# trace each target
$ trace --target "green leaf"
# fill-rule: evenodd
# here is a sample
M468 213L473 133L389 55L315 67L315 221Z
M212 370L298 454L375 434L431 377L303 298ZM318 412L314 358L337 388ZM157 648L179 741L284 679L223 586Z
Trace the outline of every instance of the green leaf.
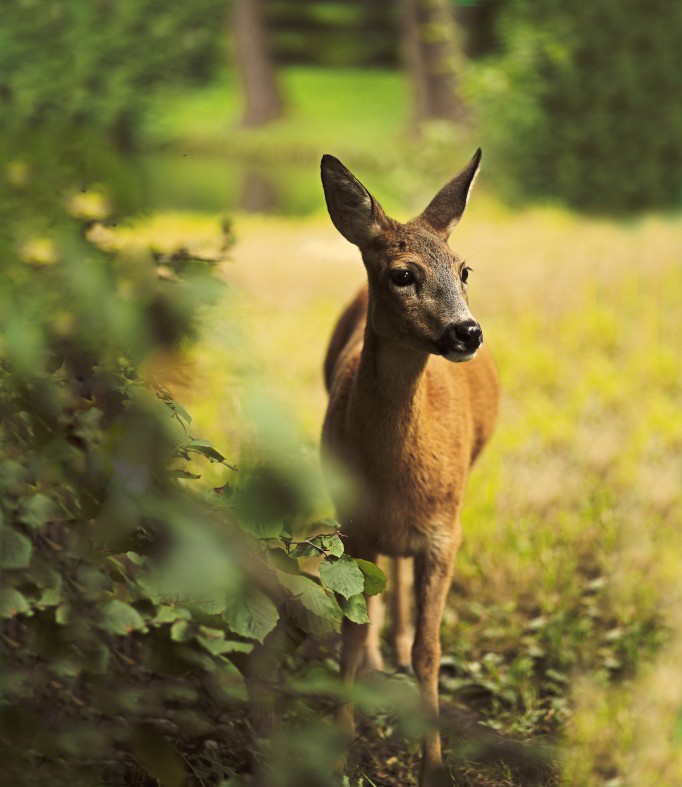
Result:
M262 642L270 631L275 628L279 615L277 608L270 598L260 591L253 589L243 589L242 591L228 596L224 610L222 614L230 629L236 634Z
M142 631L146 630L146 624L138 612L130 605L115 599L111 601L102 608L99 627L106 631L115 635L124 636L134 630Z
M0 618L10 618L18 614L28 612L30 608L28 602L23 595L13 588L0 590Z
M26 536L8 527L4 527L0 532L0 568L7 569L17 569L26 568L29 564L32 551L32 543Z
M53 500L42 494L38 493L24 500L19 512L19 520L24 524L34 529L38 529L59 516L59 512L57 506Z
M37 604L40 608L45 608L59 605L62 600L61 590L58 588L44 588Z
M156 615L153 620L152 623L156 625L167 623L174 623L179 620L187 620L191 619L191 613L185 607L175 607L168 605L159 605Z
M133 751L140 762L153 778L157 780L162 787L185 787L187 776L183 761L180 755L168 740L152 729L145 727L137 730L134 734L132 740Z
M266 562L270 567L291 575L299 575L298 563L291 557L280 547L266 549L265 554Z
M322 587L311 579L301 575L295 576L278 571L277 573L280 583L293 595L299 599L305 608L314 614L331 622L335 622L341 617L339 607L335 599L329 596Z
M281 520L258 519L259 520L241 517L239 520L239 525L245 532L249 533L259 539L272 539L277 538L281 535L283 527Z
M340 557L344 552L344 547L341 538L337 535L333 535L331 536L324 536L320 538L320 542L323 549L336 557Z
M364 575L353 559L349 556L344 554L339 558L329 558L323 561L320 566L320 576L325 586L341 595L345 598L349 598L363 591L365 582Z
M361 559L354 559L364 576L364 593L369 596L380 594L385 590L387 579L383 571L375 563Z
M168 476L172 478L179 478L192 480L196 480L201 478L201 474L196 474L184 469L168 469Z
M191 452L198 453L208 458L213 462L223 463L224 464L232 469L236 469L232 465L228 464L225 457L221 454L206 440L194 440L182 446L186 450Z
M290 556L294 558L319 557L324 554L319 538L311 538L308 542L304 542L297 545L290 551Z
M170 632L172 640L178 642L187 642L193 638L195 630L191 623L181 620L176 622L171 626L171 630Z
M167 402L168 406L189 424L193 421L191 417L184 407L174 400L171 402Z
M207 651L213 655L219 655L231 652L249 653L253 648L253 643L247 643L235 640L225 640L225 633L221 630L200 626L200 633L196 638L197 642L203 646Z
M55 621L60 625L67 625L73 622L74 616L73 606L67 603L62 603L57 608L55 612Z
M370 623L365 596L361 592L345 600L340 604L346 618L357 624L363 624Z

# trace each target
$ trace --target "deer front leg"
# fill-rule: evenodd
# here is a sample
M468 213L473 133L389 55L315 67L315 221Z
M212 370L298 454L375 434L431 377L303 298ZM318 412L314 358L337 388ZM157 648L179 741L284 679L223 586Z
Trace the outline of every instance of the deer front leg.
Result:
M440 626L446 598L450 583L452 564L457 546L453 543L444 548L441 544L439 550L418 555L415 560L416 633L412 652L413 667L419 682L424 703L434 722L438 720L439 709L438 682L441 650L440 643ZM442 762L440 734L437 727L425 734L420 779L420 787L428 787L436 781L440 782L438 775L442 768Z
M411 603L413 578L412 573L412 560L408 558L395 558L392 562L391 578L392 582L390 590L392 629L391 632L396 664L400 672L412 672L411 657L411 652L414 640L414 630L412 626Z
M342 642L340 668L343 685L349 687L353 685L358 672L363 663L370 624L356 624L344 617L342 624ZM339 721L344 732L348 739L352 739L355 733L354 709L351 702L346 702L339 709ZM374 562L376 558L376 553L361 552L352 548L352 544L347 544L347 553Z
M371 671L383 671L384 667L383 657L381 651L381 632L383 627L385 616L385 608L381 594L367 598L367 602L368 614L371 622L368 631L364 647L364 656L363 669Z

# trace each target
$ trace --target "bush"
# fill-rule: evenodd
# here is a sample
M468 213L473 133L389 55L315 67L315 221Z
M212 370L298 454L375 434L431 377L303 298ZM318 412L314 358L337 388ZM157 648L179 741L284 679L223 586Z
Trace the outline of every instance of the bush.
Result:
M504 52L480 70L474 91L495 156L506 173L508 192L514 196L557 199L583 210L618 212L680 205L682 198L682 108L677 98L682 90L682 72L678 66L679 32L682 27L682 7L657 0L644 5L634 0L609 0L599 3L566 4L557 0L510 0L499 19Z
M0 236L4 283L0 293L2 324L0 400L0 620L2 624L3 659L0 751L5 779L15 785L158 783L180 786L192 772L195 783L218 784L249 768L258 749L251 728L254 707L271 701L279 661L311 632L334 631L344 616L362 622L367 614L363 593L381 592L385 579L377 567L345 556L335 523L323 522L299 538L292 532L304 493L293 478L265 465L249 473L233 495L229 483L199 495L183 484L197 478L196 462L227 463L211 444L192 435L190 416L161 387L138 378L138 367L156 353L171 350L193 332L196 308L220 292L207 262L194 260L186 248L167 254L105 254L87 241L82 229L108 213L106 192L71 192L76 173L25 153L22 158L10 154L0 202L2 226L14 228L13 237ZM318 730L324 745L316 748L315 730L306 734L307 745L325 756L285 767L281 784L307 783L300 773L328 766L330 726ZM310 555L323 558L318 579L301 572L298 560ZM268 757L286 758L286 752L274 747ZM307 702L292 689L300 710Z
M191 4L167 3L160 0L56 0L46 5L38 0L7 0L3 5L3 23L0 32L0 90L4 103L0 128L13 130L27 127L61 129L87 126L111 133L121 142L129 142L134 132L140 111L156 84L204 78L212 71L220 53L218 31L225 26L226 4L217 0L200 0Z

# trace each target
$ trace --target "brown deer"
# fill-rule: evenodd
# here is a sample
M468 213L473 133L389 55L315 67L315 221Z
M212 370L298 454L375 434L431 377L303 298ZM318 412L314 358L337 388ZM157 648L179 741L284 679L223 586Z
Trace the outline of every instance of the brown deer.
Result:
M491 435L498 410L499 380L478 323L472 318L467 299L468 265L446 245L450 233L461 217L482 156L480 148L466 167L439 192L420 216L404 224L387 217L378 202L337 158L325 154L320 167L328 212L339 233L360 248L369 283L343 312L332 335L323 369L330 398L323 429L323 462L327 467L341 461L353 480L353 493L335 500L343 532L347 534L346 550L351 556L376 561L379 554L396 558L392 595L400 618L394 629L399 666L409 667L404 558L413 558L416 617L411 659L427 710L437 719L440 652L440 626L453 564L461 538L460 518L465 486L470 467ZM341 669L344 681L351 684L364 661L370 666L381 666L377 626L369 639L369 625L359 625L343 619ZM436 729L425 736L420 784L427 785L442 768L440 736ZM352 707L344 705L340 717L349 735L354 729ZM370 616L376 612L376 604L370 604Z

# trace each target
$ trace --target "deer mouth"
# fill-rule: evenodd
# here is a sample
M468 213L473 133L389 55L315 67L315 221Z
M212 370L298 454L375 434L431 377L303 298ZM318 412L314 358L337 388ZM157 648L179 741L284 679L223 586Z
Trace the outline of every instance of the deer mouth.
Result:
M474 359L477 354L477 350L471 351L455 349L451 349L446 351L439 351L439 354L447 360L451 362L458 363L465 362Z

